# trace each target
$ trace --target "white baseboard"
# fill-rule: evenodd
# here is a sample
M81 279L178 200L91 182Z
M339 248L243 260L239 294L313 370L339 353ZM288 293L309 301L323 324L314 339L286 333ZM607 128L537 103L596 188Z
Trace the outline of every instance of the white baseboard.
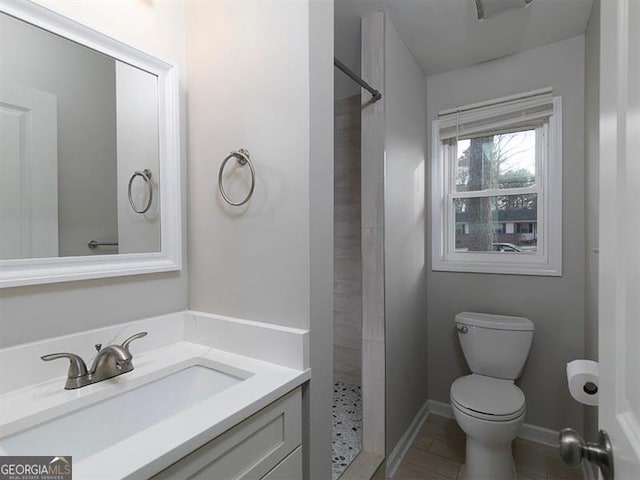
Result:
M386 463L386 478L391 479L395 475L396 471L429 414L432 414L448 418L454 418L453 410L450 404L433 400L427 400L416 415L408 428L402 436L388 457ZM517 437L553 447L558 447L558 432L553 430L525 423L522 426ZM593 475L584 477L593 480Z
M450 404L433 400L427 400L428 408L428 412L436 415L448 418L455 418L453 412L452 408Z
M553 447L557 447L559 432L549 429L525 423L522 426L518 434L518 438L532 441ZM450 404L445 403L432 400L428 400L427 404L429 413L454 419L453 410Z
M521 428L518 437L524 439L543 444L551 447L558 448L559 444L558 440L560 432L549 429L525 423Z
M395 475L396 471L414 440L427 417L429 413L429 401L426 401L417 414L388 457L386 463L386 478L391 478Z

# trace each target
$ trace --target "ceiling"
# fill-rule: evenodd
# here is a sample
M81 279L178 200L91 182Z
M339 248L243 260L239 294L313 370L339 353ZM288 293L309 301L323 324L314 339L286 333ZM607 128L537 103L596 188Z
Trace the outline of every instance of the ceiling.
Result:
M486 20L478 21L474 0L335 0L335 55L355 71L359 71L360 57L360 17L384 9L388 11L392 22L426 74L431 75L486 61L572 37L584 33L590 14L593 0L535 0L526 8L510 11ZM343 76L336 74L336 94L348 88L357 93Z

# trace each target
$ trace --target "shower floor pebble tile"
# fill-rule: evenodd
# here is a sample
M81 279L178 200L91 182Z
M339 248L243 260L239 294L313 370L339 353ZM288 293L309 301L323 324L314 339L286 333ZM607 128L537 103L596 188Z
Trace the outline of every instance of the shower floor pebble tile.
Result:
M360 451L362 444L362 410L361 387L357 385L336 381L334 383L332 417L333 428L332 433L332 479L336 480L346 469Z

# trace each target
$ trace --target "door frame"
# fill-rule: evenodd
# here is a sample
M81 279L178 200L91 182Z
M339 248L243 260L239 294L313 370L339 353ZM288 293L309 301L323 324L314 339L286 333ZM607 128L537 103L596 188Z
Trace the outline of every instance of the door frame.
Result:
M21 254L19 258L36 258L57 256L59 236L58 225L58 153L57 96L53 93L14 83L0 83L0 108L9 115L15 115L20 125L22 138L19 140L23 145L20 153L19 198L15 199L21 210L20 221Z

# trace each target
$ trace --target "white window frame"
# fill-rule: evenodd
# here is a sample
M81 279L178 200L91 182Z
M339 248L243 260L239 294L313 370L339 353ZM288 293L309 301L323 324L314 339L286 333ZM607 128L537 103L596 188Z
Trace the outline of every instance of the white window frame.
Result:
M536 185L531 187L505 190L494 189L470 192L456 192L455 164L458 149L449 142L440 139L440 120L435 120L432 125L432 271L443 271L552 276L562 276L562 97L553 97L553 114L541 125L532 125L536 130ZM537 252L530 254L502 252L455 252L455 214L453 204L455 198L467 198L475 196L498 196L506 194L538 194L538 239ZM518 125L517 130L526 130L522 125Z

